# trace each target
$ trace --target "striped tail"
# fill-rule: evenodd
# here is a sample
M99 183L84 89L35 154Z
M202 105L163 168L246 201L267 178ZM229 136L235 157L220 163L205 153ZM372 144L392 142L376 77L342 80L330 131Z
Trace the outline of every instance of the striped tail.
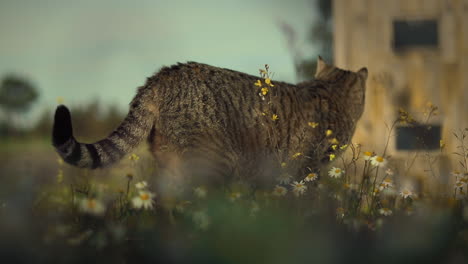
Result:
M153 105L147 105L152 103L150 99L137 95L132 101L128 115L115 131L112 132L107 138L91 144L80 143L74 139L70 112L67 107L60 105L56 110L53 128L53 133L52 137L53 145L64 161L72 165L83 168L96 168L109 166L118 161L138 145L141 141L147 137L154 123L155 113ZM139 92L145 92L141 88Z

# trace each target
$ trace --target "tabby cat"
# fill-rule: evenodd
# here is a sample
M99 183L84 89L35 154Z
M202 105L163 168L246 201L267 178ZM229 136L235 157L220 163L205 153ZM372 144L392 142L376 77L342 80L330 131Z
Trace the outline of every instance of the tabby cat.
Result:
M329 160L332 144L346 145L353 135L357 122L364 110L365 86L368 73L366 67L354 72L327 65L319 56L315 80L294 84L273 81L265 98L259 92L260 87L253 85L258 81L258 77L235 71L192 62L162 68L158 73L147 79L146 85L139 87L136 95L131 102L129 112L124 121L107 138L91 144L80 143L74 139L70 113L66 106L60 105L56 110L53 131L53 144L60 155L67 163L83 168L96 168L108 166L118 161L138 145L143 139L147 139L152 153L160 165L176 174L222 180L228 175L242 177L263 172L280 164L294 164L296 170L292 173L298 173L305 168L316 170ZM263 173L267 178L270 173Z

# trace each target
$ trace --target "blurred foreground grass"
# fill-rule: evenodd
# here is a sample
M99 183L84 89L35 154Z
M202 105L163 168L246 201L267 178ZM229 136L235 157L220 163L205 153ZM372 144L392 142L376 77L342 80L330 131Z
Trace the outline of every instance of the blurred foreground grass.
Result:
M0 253L3 263L79 263L92 262L115 263L132 263L138 261L148 261L166 263L403 263L465 263L468 259L468 216L467 197L454 195L450 192L436 193L414 188L407 195L402 192L403 186L398 186L394 172L376 169L366 157L366 153L359 150L356 171L363 171L364 178L369 177L369 182L349 176L332 177L329 171L322 171L320 177L301 182L307 187L302 193L292 181L267 189L254 189L243 183L234 182L226 188L213 189L203 186L193 186L189 196L179 195L177 187L161 180L160 173L144 147L112 168L92 171L76 169L62 163L46 139L21 142L2 142L0 170ZM389 178L388 184L377 191L371 188L374 174L380 183ZM345 169L336 162L334 168L341 167L351 175L352 163Z

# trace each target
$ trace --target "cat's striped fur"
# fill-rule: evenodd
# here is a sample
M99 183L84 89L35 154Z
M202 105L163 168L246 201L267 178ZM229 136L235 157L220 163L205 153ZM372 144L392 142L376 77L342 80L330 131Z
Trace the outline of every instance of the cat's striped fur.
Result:
M106 138L95 143L87 144L77 142L73 136L70 114L66 106L59 106L56 111L53 132L53 144L66 162L84 168L97 168L111 165L127 154L143 140L148 139L151 151L161 163L167 166L179 166L181 162L192 161L198 166L218 174L227 174L235 172L251 172L261 163L279 153L283 160L298 151L308 157L300 161L299 167L317 167L327 160L330 146L325 135L326 129L331 129L340 144L347 144L353 135L356 124L364 109L365 84L367 77L367 69L363 68L357 72L345 71L329 65L319 58L315 80L301 83L295 85L283 82L273 82L267 100L262 100L258 94L258 88L253 84L260 78L250 75L230 70L192 62L166 67L148 79L145 85L139 88L137 94L131 102L128 115L118 128ZM309 127L308 122L316 122L320 125L315 128ZM274 121L270 118L272 114L278 115L279 119Z

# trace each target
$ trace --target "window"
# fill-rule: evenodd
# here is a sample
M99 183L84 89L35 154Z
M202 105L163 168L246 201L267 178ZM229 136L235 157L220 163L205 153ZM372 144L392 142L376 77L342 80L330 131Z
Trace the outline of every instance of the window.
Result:
M441 125L415 125L413 126L403 126L397 127L397 133L396 146L397 150L434 150L439 149L440 145L441 133Z
M438 24L437 20L397 20L393 22L393 46L394 50L399 51L404 50L408 48L419 47L431 47L433 48L438 46Z

